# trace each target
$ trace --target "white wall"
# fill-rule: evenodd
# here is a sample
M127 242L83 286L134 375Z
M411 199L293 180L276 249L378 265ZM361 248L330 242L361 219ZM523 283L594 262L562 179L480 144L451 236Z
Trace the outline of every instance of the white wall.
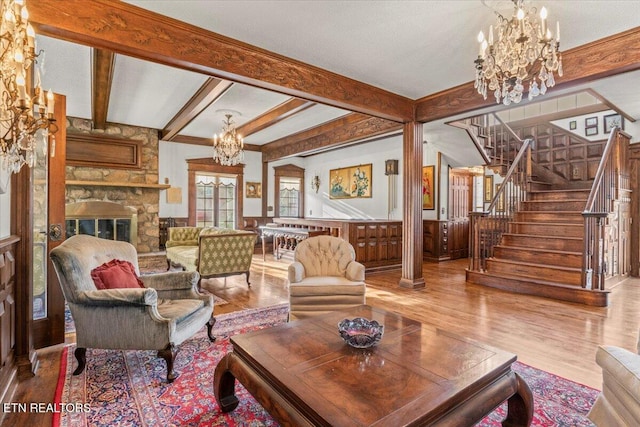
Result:
M263 184L262 191L267 193L268 207L273 207L275 199L274 178L274 167L286 164L293 164L305 169L305 216L319 218L358 219L385 219L402 220L402 205L403 201L402 186L403 173L402 150L402 135L332 151L304 158L295 157L268 163L268 185L266 189ZM211 148L202 146L159 141L159 182L163 183L167 177L172 187L182 187L182 204L166 204L166 194L161 191L159 211L159 217L188 217L188 184L187 159L207 157L211 154ZM372 198L336 199L329 199L329 170L338 168L372 163ZM435 208L431 210L423 210L423 219L446 219L448 202L448 172L449 160L442 155L440 174L436 179L436 197L440 194L440 212ZM262 173L261 153L246 151L245 156L244 181L262 182ZM243 216L261 216L261 199L245 199ZM438 165L438 152L436 147L425 143L423 153L423 165ZM399 175L391 178L385 174L385 160L397 159L399 163ZM317 194L311 187L312 178L316 175L320 176L320 189ZM395 204L389 198L389 184L395 185ZM273 217L275 213L272 209L267 212L267 216Z
M378 141L356 145L342 149L319 154L306 158L306 164L301 166L305 168L305 216L318 218L361 219L402 219L402 136L396 136ZM372 175L371 182L372 198L334 199L329 199L329 171L332 169L372 163ZM396 208L389 213L388 193L390 180L385 174L385 162L389 159L399 159L399 175L395 177L396 192L397 196ZM316 174L320 177L320 189L317 194L311 187L311 181Z
M617 113L612 110L606 110L606 111L578 116L571 118L553 121L552 123L581 137L591 141L599 141L608 138L609 134L604 134L604 116ZM631 136L631 143L636 143L640 141L640 121L632 122L625 119L623 123L623 130ZM588 137L585 133L585 119L597 117L597 134ZM575 120L576 129L570 129L570 123Z

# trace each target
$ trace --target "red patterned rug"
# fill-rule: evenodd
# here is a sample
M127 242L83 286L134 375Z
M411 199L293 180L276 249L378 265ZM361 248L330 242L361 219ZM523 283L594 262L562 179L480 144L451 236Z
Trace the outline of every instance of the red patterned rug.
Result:
M254 427L278 425L240 384L236 385L240 403L236 410L226 414L221 413L213 395L213 374L216 364L230 349L228 336L275 325L286 321L287 305L283 304L275 307L242 311L218 316L214 332L218 338L215 343L209 343L204 329L192 339L182 344L176 360L176 370L181 375L171 384L166 383L166 364L152 351L121 351L88 349L86 370L78 376L70 375L77 365L73 355L74 345L66 347L62 354L61 369L54 403L84 403L91 409L87 412L64 412L54 415L53 427L116 426L232 426ZM599 391L517 362L513 369L520 373L533 391L535 402L534 426L593 426L586 417ZM499 426L505 412L505 404L483 420L479 426Z

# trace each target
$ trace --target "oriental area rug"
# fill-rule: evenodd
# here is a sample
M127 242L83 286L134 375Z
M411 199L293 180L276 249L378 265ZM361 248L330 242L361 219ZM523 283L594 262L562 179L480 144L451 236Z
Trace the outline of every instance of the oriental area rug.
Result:
M204 328L194 338L183 343L176 358L176 370L180 376L171 384L166 383L166 364L152 351L124 351L87 349L87 368L78 376L71 375L76 365L73 345L65 347L61 359L61 371L53 403L67 403L86 404L90 411L54 414L53 427L126 426L238 426L248 427L279 426L271 417L238 382L236 386L236 394L240 400L238 407L230 413L221 413L213 394L213 376L215 367L219 361L231 348L228 337L236 334L269 327L285 322L287 317L287 305L247 310L217 316L214 332L218 339L212 344L208 339ZM534 394L534 426L559 426L566 427L593 426L586 416L599 391L518 362L512 366L525 380ZM500 426L506 410L505 403L477 425L485 427Z

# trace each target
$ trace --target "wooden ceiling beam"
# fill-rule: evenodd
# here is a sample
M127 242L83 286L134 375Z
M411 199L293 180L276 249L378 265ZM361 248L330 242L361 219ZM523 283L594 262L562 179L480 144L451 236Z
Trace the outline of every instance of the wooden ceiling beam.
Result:
M239 41L126 3L109 0L38 0L29 4L30 21L39 34L100 48L110 49L118 53L162 64L262 88L332 106L400 122L412 121L414 116L413 100L376 87Z
M562 53L564 77L556 77L556 85L550 91L569 88L576 85L623 73L640 69L640 26L630 30L583 45L566 51ZM416 120L422 122L428 122L495 105L495 98L489 93L486 101L477 92L472 81L416 100ZM469 60L471 69L473 62Z
M261 115L237 128L237 132L245 138L248 136L258 132L276 124L317 104L297 98L291 98Z
M207 138L197 137L185 135L177 135L170 141L172 142L213 147L213 138ZM261 152L261 146L253 144L244 143L244 150L246 151Z
M307 155L335 148L361 140L401 129L402 125L395 122L358 113L351 113L310 129L282 138L262 146L263 160L266 162L297 155Z
M222 96L234 83L227 81L214 78L208 78L205 82L191 98L169 122L161 132L161 139L167 141L173 140L178 134L183 129L201 113L208 107Z
M115 63L115 56L114 52L108 50L93 48L92 75L92 119L94 129L99 129L104 130L106 126L107 117Z

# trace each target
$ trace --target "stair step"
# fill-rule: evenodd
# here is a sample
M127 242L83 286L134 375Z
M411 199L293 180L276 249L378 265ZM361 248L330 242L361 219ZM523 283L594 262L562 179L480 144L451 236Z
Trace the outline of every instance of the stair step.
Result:
M507 274L490 274L487 272L479 272L467 270L466 275L466 280L473 283L522 294L533 295L599 307L604 307L608 306L608 299L609 291L589 290L581 287L569 286L560 283L535 279L528 279Z
M577 268L545 265L541 264L518 262L513 262L508 260L489 258L487 261L487 272L491 274L506 274L518 277L524 277L530 279L544 280L553 278L554 282L581 287L582 278L581 269Z
M551 200L582 200L587 201L590 191L590 190L581 189L577 189L555 190L549 189L547 190L533 190L529 192L530 200L534 201Z
M585 222L581 212L571 211L519 211L516 215L516 220L520 222L540 222L571 223L582 224Z
M551 201L545 200L531 200L522 202L522 210L527 211L568 211L581 212L584 210L586 203L586 199L568 199L566 200L555 200Z
M575 252L581 252L583 249L583 237L577 237L544 236L534 235L518 234L508 233L503 233L501 245L506 246L515 246L519 247L556 250Z
M581 268L582 264L582 256L581 252L575 252L524 247L498 245L494 247L493 257L497 259L502 259L514 261L550 265L555 265L574 268Z
M545 236L577 237L582 237L584 233L584 225L580 223L576 224L572 223L555 223L547 222L543 223L533 222L510 222L510 232L516 234L521 234Z

